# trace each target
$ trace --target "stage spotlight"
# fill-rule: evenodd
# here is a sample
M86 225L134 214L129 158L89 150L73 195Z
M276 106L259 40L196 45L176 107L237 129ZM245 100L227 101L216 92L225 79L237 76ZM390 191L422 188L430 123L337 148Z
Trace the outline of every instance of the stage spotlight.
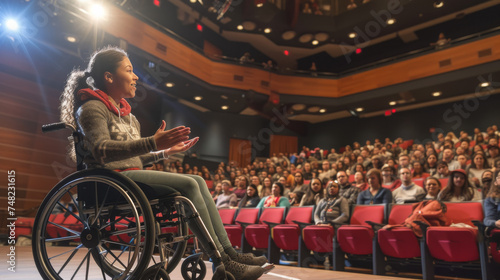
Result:
M90 12L93 17L98 20L106 16L107 13L105 8L102 5L98 4L94 4L91 8Z
M7 19L5 23L5 24L7 28L8 29L12 31L17 31L19 29L19 25L17 21L14 19Z

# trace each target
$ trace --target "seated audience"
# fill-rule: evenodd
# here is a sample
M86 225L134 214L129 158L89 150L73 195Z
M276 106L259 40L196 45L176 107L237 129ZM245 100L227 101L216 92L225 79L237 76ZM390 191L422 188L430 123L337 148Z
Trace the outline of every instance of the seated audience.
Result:
M316 225L323 225L327 226L330 225L329 222L343 223L348 221L349 217L349 204L347 200L339 194L339 185L332 181L328 184L326 191L326 197L320 200L314 212L314 221Z
M291 192L288 194L289 198L290 206L300 206L301 201L305 194L302 190L297 190L292 192Z
M382 168L381 172L382 178L382 187L386 188L392 191L396 189L401 185L401 181L400 180L396 178L396 168L393 167L388 164L385 164Z
M487 161L485 158L484 153L479 152L473 155L471 164L470 165L468 170L467 171L470 182L477 188L481 188L482 186L481 177L483 172L487 169L489 169L489 166Z
M272 194L261 199L258 205L257 206L258 208L269 207L274 207L281 206L290 207L289 199L283 196L284 188L282 184L278 182L275 182L272 186Z
M481 195L475 187L471 186L468 179L467 174L465 171L466 170L458 169L451 172L449 180L447 186L442 190L438 196L438 199L442 201L453 202L472 201L476 201L481 200Z
M222 194L222 183L220 182L215 185L214 192L212 193L212 197L215 203L216 200L217 201L219 195Z
M237 208L256 208L261 199L258 193L257 187L253 184L251 184L247 187L247 191L245 195L239 203Z
M402 183L401 186L392 192L393 203L401 204L408 203L418 202L422 200L426 196L425 190L421 187L412 182L412 177L410 169L406 168L402 168L399 172L400 174L400 179Z
M338 171L337 174L337 181L339 185L340 189L339 192L342 197L346 198L350 205L355 204L360 190L354 186L352 186L349 182L347 174L345 171Z
M239 176L238 185L235 185L235 190L234 188L233 192L237 197L239 202L239 200L240 200L245 196L248 184L248 180L246 176Z
M493 182L484 202L484 207L485 215L484 222L485 226L492 227L500 228L500 172L496 172L495 177L495 181Z
M333 179L333 178L336 174L336 170L331 168L331 165L329 161L328 160L324 160L322 163L322 168L321 172L318 176L318 177L322 182L324 185L329 181Z
M357 200L357 204L373 204L392 203L392 194L390 190L381 187L382 176L380 170L376 169L370 169L367 173L369 188L359 194Z
M493 177L494 173L493 171L489 169L484 171L481 177L482 186L481 195L482 193L482 198L485 199L493 183Z
M354 175L354 186L358 188L361 191L363 191L367 189L368 187L368 183L367 185L365 174L362 172L356 172Z
M301 200L299 206L317 205L317 204L324 196L324 191L322 182L317 178L315 178L311 180L308 188Z
M447 178L450 176L450 172L448 168L448 164L446 162L442 161L439 161L437 167L437 177L441 179L443 178Z
M424 171L430 175L431 176L435 176L433 175L437 174L437 157L435 153L432 153L427 156L427 157L424 164Z
M425 199L428 200L434 200L438 198L438 195L441 190L442 186L440 181L436 178L431 176L432 177L427 177L424 182L425 189L427 193L426 194Z
M222 208L226 208L233 207L237 206L238 200L235 194L230 191L231 185L230 181L226 180L225 179L222 183L222 189L223 193L219 195L217 200L216 202L216 206L218 209Z

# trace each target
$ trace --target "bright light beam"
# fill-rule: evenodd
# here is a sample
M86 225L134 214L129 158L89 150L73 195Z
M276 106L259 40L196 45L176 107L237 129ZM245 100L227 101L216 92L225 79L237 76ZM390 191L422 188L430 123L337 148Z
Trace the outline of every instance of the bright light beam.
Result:
M106 11L104 7L102 5L98 4L94 4L91 8L90 12L93 18L98 19L98 20L101 19L106 16Z
M7 19L5 23L7 28L12 31L17 31L19 29L19 25L17 21L14 19Z

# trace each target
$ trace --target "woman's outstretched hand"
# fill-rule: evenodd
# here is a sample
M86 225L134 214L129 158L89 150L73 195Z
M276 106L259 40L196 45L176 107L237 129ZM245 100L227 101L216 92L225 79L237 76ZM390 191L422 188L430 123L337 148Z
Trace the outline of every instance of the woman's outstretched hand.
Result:
M158 150L162 150L170 148L175 146L179 144L182 144L190 138L188 136L191 132L189 127L181 126L170 129L165 131L166 124L163 120L160 127L153 136Z
M167 150L166 152L168 155L172 155L180 152L184 152L188 150L198 142L199 138L200 137L195 137L195 138L179 143L176 145Z

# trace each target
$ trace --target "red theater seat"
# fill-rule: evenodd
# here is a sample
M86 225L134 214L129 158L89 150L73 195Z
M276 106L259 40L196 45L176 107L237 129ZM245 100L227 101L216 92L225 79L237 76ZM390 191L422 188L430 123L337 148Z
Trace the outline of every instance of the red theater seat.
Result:
M426 260L426 270L432 278L434 274L432 263L439 262L449 263L466 262L479 262L479 246L477 238L477 228L441 226L433 226L427 228L425 232L426 239L426 243L431 260ZM455 224L465 224L474 227L472 220L482 221L484 217L483 210L481 202L461 202L459 203L445 203L447 207L446 217L448 225Z
M284 224L274 226L271 230L271 234L272 240L270 245L269 243L269 260L274 263L279 262L279 249L287 251L297 251L299 248L299 241L301 233L300 226L294 222L305 223L311 223L313 214L313 206L305 206L303 207L291 207L288 212Z
M286 212L286 207L264 207L259 218L259 222L260 223L246 226L244 230L244 237L249 246L247 247L245 243L242 248L243 252L250 252L252 247L258 249L263 249L267 250L269 246L270 232L270 226L265 223L270 223L279 224L283 222Z
M221 208L223 209L218 209L219 214L223 224L226 225L230 225L234 224L235 220L236 213L238 209L236 208Z
M370 221L376 223L385 223L385 205L379 204L381 205L356 205L351 216L350 224L339 227L337 231L337 236L334 242L334 270L344 270L344 254L359 255L371 255L373 251L374 233L372 227L365 221Z
M260 209L258 208L241 208L238 212L235 221L235 225L225 225L224 227L227 233L229 239L233 247L241 247L242 243L243 233L243 227L238 223L249 224L254 224L257 222Z

